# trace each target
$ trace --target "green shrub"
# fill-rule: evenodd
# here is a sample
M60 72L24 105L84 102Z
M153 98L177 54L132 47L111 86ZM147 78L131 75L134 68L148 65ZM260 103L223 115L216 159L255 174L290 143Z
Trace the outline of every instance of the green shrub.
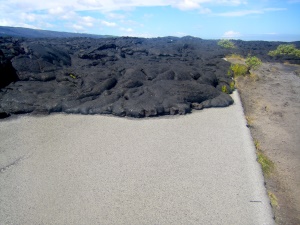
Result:
M233 72L233 76L236 77L240 76L244 76L249 73L249 69L248 66L241 64L232 64L230 68Z
M222 87L222 92L224 93L228 93L227 87L228 86L224 85Z
M247 65L249 68L250 69L257 69L262 63L262 61L258 58L255 56L249 56L245 59L247 60L245 61Z
M270 191L268 191L268 195L272 206L273 208L278 207L278 200L275 194Z
M224 85L222 85L221 90L223 93L231 94L234 90L235 88L235 82L233 81L231 81L230 84Z
M234 43L229 40L225 39L223 39L219 41L218 44L220 46L226 48L235 48L235 47Z
M261 164L262 170L265 176L269 176L273 171L275 166L274 167L274 163L260 150L257 150L257 161Z
M229 68L227 72L227 76L232 77L233 76L231 68Z
M70 77L74 79L78 78L74 75L72 74L71 74L69 74Z
M271 161L263 152L260 147L260 145L259 141L255 140L254 139L254 144L256 149L257 159L257 160L261 165L263 173L265 176L269 176L274 170L275 167L274 162Z
M273 56L273 57L279 55L293 55L300 58L300 50L295 48L296 47L292 44L281 44L283 45L279 45L276 50L270 51L269 51L268 55Z
M235 82L233 80L230 84L230 87L233 92L235 88Z

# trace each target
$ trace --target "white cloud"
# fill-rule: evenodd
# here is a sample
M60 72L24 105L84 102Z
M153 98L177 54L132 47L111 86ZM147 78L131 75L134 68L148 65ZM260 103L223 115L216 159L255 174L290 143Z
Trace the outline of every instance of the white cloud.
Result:
M201 14L209 14L213 12L208 8L200 7L199 12Z
M180 9L183 10L191 10L195 9L200 8L200 6L198 2L194 0L181 0L183 1L179 1L175 6L175 7Z
M91 23L95 21L96 19L90 16L83 16L85 17L80 17L82 18L84 22Z
M78 24L84 27L94 27L97 22L107 27L117 27L116 19L120 23L129 23L127 19L130 15L130 10L131 10L137 7L160 6L169 6L183 10L197 10L201 14L210 14L212 10L204 6L207 4L213 5L217 4L230 5L238 5L243 4L246 0L153 0L149 1L141 0L61 0L39 1L33 0L6 0L5 3L1 3L0 9L0 13L3 25L14 26L22 21L28 26L38 26L44 24L57 24L57 22L63 22L66 24ZM104 15L109 21L90 20L87 18L79 16L81 11L92 11ZM125 26L144 26L142 25L125 24ZM114 13L118 10L123 10L123 13ZM148 19L151 17L149 14Z
M52 18L57 19L70 20L74 20L72 21L77 20L75 19L79 17L75 11L68 10L70 11L67 11L64 13L60 15L52 15Z
M217 0L216 3L220 4L235 5L235 6L243 4L247 4L247 1L245 0Z
M0 19L0 26L14 26L14 21L13 21L9 19Z
M245 10L235 11L220 13L214 15L228 17L237 17L249 15L256 14L263 14L267 12L274 11L281 11L288 10L285 8L264 8L266 9L252 10Z
M54 7L56 8L51 8L48 10L49 14L58 15L56 14L61 14L65 13L65 10L61 7Z
M211 10L209 8L205 8L204 6L205 4L216 5L226 5L237 6L242 4L246 4L248 2L245 0L174 0L176 1L171 1L173 2L169 4L173 7L175 7L181 10L190 10L199 9L200 11L200 13L206 14L211 12Z
M41 27L29 24L25 23L18 23L17 25L18 27L22 27L34 29L41 29Z
M136 21L132 20L120 20L121 23L125 25L123 26L130 26L133 27L131 26L138 27L143 27L144 25Z
M104 26L111 27L115 27L118 25L116 23L112 22L105 21L101 21L101 22Z
M76 14L72 15L72 19L68 17L66 18L64 18L70 22L75 22L77 23L74 28L76 27L76 29L81 29L81 30L85 27L95 27L97 23L98 25L101 24L106 27L117 27L117 25L115 22L111 22L103 20L100 20L90 16L80 16ZM81 26L83 28L81 28L77 26Z
M99 0L98 1L96 0L78 0L77 2L78 4L82 4L93 7L102 7L102 5Z
M224 33L222 37L225 38L232 38L232 39L236 38L241 37L241 36L240 32L232 31L233 30L229 31L228 31Z
M22 13L21 15L22 21L25 21L32 22L36 21L37 17L35 14L29 13Z
M78 1L70 0L57 0L45 1L27 0L23 0L20 2L17 0L6 0L5 4L16 10L17 9L24 12L29 11L47 10L51 14L58 14L63 13L65 8L69 8L72 7L74 11L94 10L98 10L102 12L110 12L125 9L138 7L157 6L170 6L184 10L190 10L197 9L206 4L234 5L239 5L244 4L248 1L244 0L153 0L149 1L141 0L76 0Z
M40 23L39 27L42 27L43 29L48 28L52 28L55 26L53 24L45 22L41 23Z
M21 21L28 26L32 27L39 26L47 23L49 28L53 24L57 24L62 22L69 27L74 23L83 27L95 27L96 22L108 27L118 27L116 20L120 23L124 23L124 26L129 26L134 27L138 26L142 27L144 24L129 24L128 19L131 10L137 7L160 6L169 6L183 10L197 10L201 14L208 14L212 11L204 5L208 4L215 5L215 4L232 5L244 4L245 0L150 0L152 1L139 0L60 0L40 1L32 0L7 0L0 5L0 14L2 19L1 24L8 26L16 26L16 24L20 25ZM81 11L92 11L104 15L108 21L94 20L88 17L79 16ZM123 13L116 13L117 10L123 10Z
M30 0L0 0L0 25L7 26L21 26L35 28L43 28L50 27L61 30L74 29L77 31L87 31L92 30L97 32L100 29L115 28L115 31L120 31L130 34L135 34L134 30L144 26L140 21L136 20L130 10L140 7L159 6L167 6L186 11L192 10L201 14L205 14L228 17L236 17L250 15L269 13L273 12L286 10L286 8L271 8L272 4L270 2L270 8L255 8L251 10L251 6L255 7L257 3L262 1L267 2L266 0L257 0L253 1L247 0L148 0L58 0L42 1ZM211 11L216 5L218 9L225 5L229 11L217 14ZM143 18L150 22L157 15L146 14ZM238 32L232 33L227 32L223 35L228 36L235 34L235 36L239 34ZM82 16L83 10L86 15L92 10L93 16ZM286 0L290 3L298 3L300 0ZM246 10L238 10L240 6L246 6ZM230 7L237 7L235 11L230 11Z
M82 26L77 24L73 24L72 27L73 29L74 27L75 31L84 31L85 30L83 26L82 28Z
M118 20L122 19L125 19L126 15L122 14L112 13L107 13L106 16L107 17L111 19L120 19Z
M133 32L133 29L131 28L120 28L120 30L125 32L129 33Z
M31 25L26 23L20 22L16 22L12 20L8 19L0 19L0 26L5 26L20 27L28 28L37 29L41 29L37 26Z
M92 27L94 26L94 22L96 22L96 19L92 17L88 16L84 16L86 17L81 17L80 21L80 25L81 24L85 26Z
M242 11L238 11L228 12L216 14L216 15L220 16L229 17L235 17L244 16L252 14L263 14L263 11L259 10L240 10Z
M267 8L263 9L263 11L284 11L288 9L286 8Z

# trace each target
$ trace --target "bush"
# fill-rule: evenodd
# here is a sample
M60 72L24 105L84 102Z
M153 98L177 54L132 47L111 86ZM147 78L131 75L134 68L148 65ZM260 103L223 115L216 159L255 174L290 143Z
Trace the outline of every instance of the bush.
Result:
M76 79L76 76L72 74L69 74L70 77L74 79Z
M246 62L246 63L250 70L251 69L257 69L262 63L262 61L258 58L255 56L248 56L245 62Z
M223 39L219 41L218 44L220 46L226 48L235 48L235 47L234 43L229 40L225 39Z
M254 144L256 149L257 159L257 160L261 165L262 170L264 175L267 176L269 176L273 171L275 167L274 162L271 161L263 152L260 147L260 144L258 140L254 140Z
M230 68L232 70L233 74L234 77L243 76L244 76L249 73L249 67L245 65L241 64L232 64Z
M257 149L257 161L261 164L262 170L265 176L268 176L273 172L274 168L275 167L273 162L259 149L258 151Z
M230 87L233 92L235 88L235 82L233 80L230 84Z
M232 67L230 67L227 72L227 76L232 77L233 76L232 72L233 72L231 68Z
M227 86L225 85L222 86L222 91L223 93L227 93L228 94L229 93L227 89Z
M272 51L269 51L268 55L272 56L273 57L279 55L293 55L300 58L300 50L295 48L296 47L292 44L281 44L283 45L279 45L276 50Z

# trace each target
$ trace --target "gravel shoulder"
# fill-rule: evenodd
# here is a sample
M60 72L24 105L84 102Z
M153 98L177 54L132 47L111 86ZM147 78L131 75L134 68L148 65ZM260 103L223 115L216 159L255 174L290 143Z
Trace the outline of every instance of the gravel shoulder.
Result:
M264 63L259 69L253 72L254 75L243 77L238 77L237 84L240 94L246 117L249 121L250 129L253 138L259 142L262 150L275 164L275 170L270 177L265 177L267 189L276 195L278 202L278 206L273 207L274 209L277 224L300 224L300 172L300 119L300 66L280 63Z

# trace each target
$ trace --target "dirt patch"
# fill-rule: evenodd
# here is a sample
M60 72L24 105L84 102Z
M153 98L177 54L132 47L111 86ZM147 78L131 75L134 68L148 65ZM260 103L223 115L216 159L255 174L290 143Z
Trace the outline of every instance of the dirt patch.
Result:
M265 178L267 189L277 197L278 201L278 206L273 206L277 224L300 224L300 148L300 78L299 76L300 66L280 63L263 63L261 67L257 70L252 72L251 76L239 77L236 80L237 86L240 93L245 113L253 139L258 141L262 150L275 164L275 171L269 176Z

